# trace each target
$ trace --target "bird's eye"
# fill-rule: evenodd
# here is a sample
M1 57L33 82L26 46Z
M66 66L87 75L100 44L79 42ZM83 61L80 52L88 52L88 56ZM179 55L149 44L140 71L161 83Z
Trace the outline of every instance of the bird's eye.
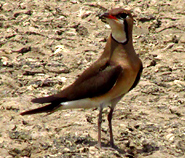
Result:
M122 14L118 14L118 18L123 19L124 19L128 16L127 15L126 13L120 13Z

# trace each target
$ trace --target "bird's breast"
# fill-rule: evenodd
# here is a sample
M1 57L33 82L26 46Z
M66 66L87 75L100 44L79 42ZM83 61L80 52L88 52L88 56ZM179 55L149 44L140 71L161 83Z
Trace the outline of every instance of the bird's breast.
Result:
M116 60L113 56L112 60L116 65L120 65L122 67L122 71L120 75L119 75L115 84L112 88L111 90L110 90L105 94L99 97L94 98L97 100L104 100L108 101L118 97L122 96L128 92L134 83L136 79L138 73L141 65L141 62L137 55L135 59L131 58L127 55L123 54L124 55L117 56Z

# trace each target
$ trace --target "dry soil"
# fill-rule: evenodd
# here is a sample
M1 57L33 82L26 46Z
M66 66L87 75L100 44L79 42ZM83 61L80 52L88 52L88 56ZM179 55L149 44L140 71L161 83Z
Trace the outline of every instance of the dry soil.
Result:
M111 1L105 0L100 1L80 0L6 0L0 0L0 158L6 157L7 158L19 157L44 158L98 157L105 158L109 157L150 158L185 158L185 147L185 4L184 0L164 0L160 1L154 0L115 0ZM107 37L110 33L110 29L103 23L99 20L98 15L113 7L120 7L131 9L135 19L133 36L135 49L144 63L144 70L140 82L136 88L131 91L120 101L115 110L113 118L113 129L115 141L117 147L114 151L109 148L100 150L95 147L97 140L97 121L98 109L59 111L50 115L41 114L29 116L20 116L19 113L25 110L38 107L40 105L30 103L31 98L53 94L72 83L78 75L99 57L105 45ZM109 146L109 134L106 116L109 110L108 108L104 110L102 129L102 137L103 146Z

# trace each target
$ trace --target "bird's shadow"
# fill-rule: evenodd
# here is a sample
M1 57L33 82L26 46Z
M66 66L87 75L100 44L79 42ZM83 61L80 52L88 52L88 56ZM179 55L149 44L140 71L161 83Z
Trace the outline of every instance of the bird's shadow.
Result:
M121 155L123 155L126 157L133 158L138 156L139 155L150 155L154 152L160 149L156 146L151 144L146 144L139 149L135 146L130 146L129 143L121 148L116 145L114 147L110 147L110 143L104 143L108 141L107 140L103 140L103 141L101 144L102 147L100 148L97 146L98 142L91 137L89 136L79 136L81 137L76 136L72 136L68 135L70 136L62 137L58 138L57 140L55 139L53 143L55 147L60 148L61 146L61 144L66 147L72 150L76 148L76 146L80 146L79 145L85 149L91 147L96 147L98 151L99 150L116 151Z
M141 147L143 148L139 149L133 146L129 146L129 145L124 147L124 149L120 148L116 145L115 144L113 148L112 146L111 148L110 143L106 143L102 142L101 144L102 146L101 148L97 147L97 143L98 145L97 141L92 141L90 140L86 142L87 144L85 145L94 146L96 147L100 150L105 150L116 151L120 154L130 158L134 158L138 156L139 155L149 155L154 154L152 153L159 150L159 147L151 145L152 144L145 145Z
M86 146L87 145L90 147L94 146L95 147L100 150L106 150L115 151L115 150L119 152L121 154L125 154L126 152L126 151L122 149L115 145L112 147L111 148L110 143L107 143L101 142L101 149L98 145L98 142L96 141L89 140L86 142Z

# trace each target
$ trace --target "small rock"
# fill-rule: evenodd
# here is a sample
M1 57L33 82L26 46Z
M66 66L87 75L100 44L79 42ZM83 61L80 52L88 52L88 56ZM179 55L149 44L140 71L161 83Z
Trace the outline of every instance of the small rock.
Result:
M42 149L45 150L46 150L50 147L52 146L47 143L40 143Z
M176 148L182 151L183 152L185 152L185 141L184 140L180 140L180 142L179 140L176 146Z
M166 66L160 65L156 68L155 72L170 72L168 73L172 72L172 68L170 66Z
M21 154L21 150L20 150L16 148L13 148L9 150L9 154L16 157L17 156Z
M9 3L5 3L2 7L3 10L6 11L10 11L14 10L14 8L13 4Z
M63 151L63 153L70 153L70 149L68 148L64 148Z
M142 22L150 21L155 19L156 18L152 15L139 15L141 16L137 17L138 20Z
M154 66L156 65L156 61L155 60L151 60L150 63L145 67L149 67Z
M12 52L17 52L23 54L29 52L27 51L31 51L31 46L25 46L27 47L23 47L20 49L16 50L12 50Z
M94 146L90 146L89 149L89 153L93 154L97 152L98 150L99 149Z
M83 147L79 149L80 153L85 153L89 151L89 148L85 147Z
M9 131L9 137L12 139L18 139L27 140L31 140L31 136L28 134L24 132L15 131L11 131L10 133Z
M75 29L73 28L72 28L67 31L65 31L65 36L76 36L77 34Z
M3 56L0 58L1 59L0 62L0 66L2 62L3 67L4 66L8 65L8 63L9 59L7 57Z
M166 135L166 139L172 141L173 141L175 137L174 134L170 133L171 134Z
M79 2L76 0L71 0L69 1L73 4L77 4Z
M171 49L174 45L174 43L170 43L162 50Z
M185 87L185 81L175 80L174 79L174 83L178 86L181 87Z
M175 34L172 38L172 42L174 43L178 43L179 39Z
M171 113L176 115L180 117L182 116L181 111L180 113L180 109L175 108L171 108L169 109Z
M9 154L15 157L20 157L25 156L30 157L31 155L31 149L27 148L22 149L22 150L17 148L13 148L9 150Z
M141 7L135 7L133 11L135 15L137 15L141 13L142 12L140 8Z
M89 12L84 14L80 17L83 19L87 18L90 14L91 16L91 13Z
M61 74L59 73L69 73L69 69L65 66L61 64L56 62L51 62L53 63L49 63L45 66L45 70L46 69L50 72Z
M24 12L24 14L31 15L32 15L32 11L30 10L28 10Z
M180 38L180 40L178 40L182 43L185 43L185 32Z
M88 35L88 31L86 27L79 25L75 28L77 33L82 36L87 36Z
M158 150L158 149L157 145L153 142L149 140L144 140L142 144L143 148L142 150L144 150L142 151L148 153L153 151Z
M31 149L27 147L21 150L21 156L31 157L29 156L31 156Z

